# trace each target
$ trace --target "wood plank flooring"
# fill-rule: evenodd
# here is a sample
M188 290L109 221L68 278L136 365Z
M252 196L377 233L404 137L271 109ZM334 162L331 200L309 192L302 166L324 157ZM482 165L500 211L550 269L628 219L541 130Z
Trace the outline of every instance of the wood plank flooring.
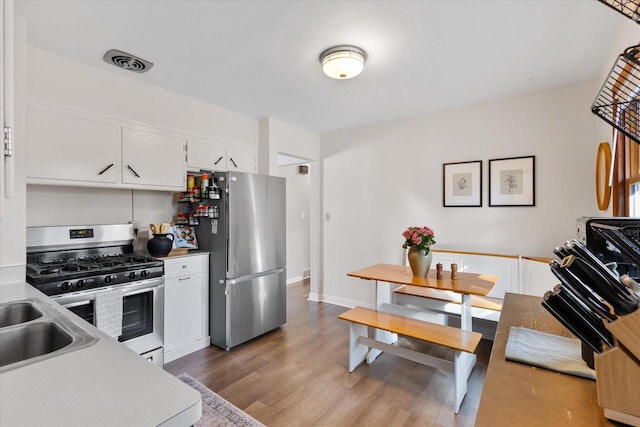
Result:
M226 352L213 346L191 354L166 365L165 369L175 375L186 372L232 403L268 426L473 426L478 407L492 342L483 340L477 350L478 362L469 380L469 389L458 415L454 414L453 375L388 354L383 354L371 365L362 364L352 373L348 373L348 323L336 318L348 308L307 301L309 289L308 282L298 282L287 287L287 324L272 332ZM403 344L432 352L447 352L442 349L404 340Z

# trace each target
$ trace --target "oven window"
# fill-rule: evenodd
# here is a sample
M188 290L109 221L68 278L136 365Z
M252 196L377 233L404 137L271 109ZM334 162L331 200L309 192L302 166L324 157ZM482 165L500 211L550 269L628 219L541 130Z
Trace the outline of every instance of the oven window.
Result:
M66 306L66 308L82 318L86 321L95 326L94 317L94 301L92 300L84 304L72 306Z
M121 343L135 338L149 334L153 332L153 298L154 294L152 290L151 291L139 293L139 294L124 296L123 302L122 334L118 339Z

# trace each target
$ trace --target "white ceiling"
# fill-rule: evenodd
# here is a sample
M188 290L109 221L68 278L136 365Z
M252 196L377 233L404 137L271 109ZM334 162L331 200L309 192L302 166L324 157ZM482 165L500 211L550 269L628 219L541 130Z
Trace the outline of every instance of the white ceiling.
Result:
M83 0L15 0L16 13L29 20L29 44L256 118L271 117L321 133L456 107L597 78L608 65L611 43L624 17L595 0L559 1L303 1ZM364 49L369 57L362 75L342 82L323 76L317 56L325 49L336 44L354 44ZM154 66L148 73L138 74L116 68L101 61L105 52L113 47L154 62Z

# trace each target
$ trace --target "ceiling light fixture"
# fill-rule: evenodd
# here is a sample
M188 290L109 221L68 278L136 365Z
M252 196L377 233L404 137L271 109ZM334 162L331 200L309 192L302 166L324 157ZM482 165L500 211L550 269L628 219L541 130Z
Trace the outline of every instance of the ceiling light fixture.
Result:
M329 48L322 52L319 58L322 65L323 72L328 76L335 79L349 79L358 75L362 72L366 58L366 53L361 49L355 46L347 45L341 45Z

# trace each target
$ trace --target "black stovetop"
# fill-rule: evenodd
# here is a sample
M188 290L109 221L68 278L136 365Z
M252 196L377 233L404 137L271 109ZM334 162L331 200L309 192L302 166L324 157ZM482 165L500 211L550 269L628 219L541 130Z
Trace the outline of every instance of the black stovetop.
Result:
M60 259L55 259L56 255L50 255L42 260L36 260L28 263L26 267L27 273L27 281L32 284L47 283L114 273L163 266L163 261L144 255L131 253L108 255L97 255L78 258L69 258L59 253Z

